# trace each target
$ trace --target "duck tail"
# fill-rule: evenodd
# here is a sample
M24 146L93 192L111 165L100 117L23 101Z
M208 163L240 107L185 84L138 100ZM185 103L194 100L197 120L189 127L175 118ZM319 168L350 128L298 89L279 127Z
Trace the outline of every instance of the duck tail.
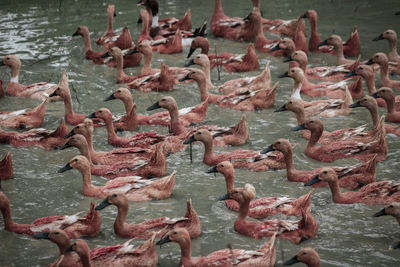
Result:
M176 171L174 171L171 175L167 176L164 177L154 181L152 185L154 185L160 191L157 191L158 194L150 197L160 199L165 199L169 197L171 195L175 185L176 173ZM163 194L159 194L160 192Z
M234 134L237 135L243 136L243 139L245 139L247 143L249 139L249 130L248 128L246 116L243 114L241 119L238 123L238 124L233 127L232 128Z
M64 118L62 118L58 127L52 132L47 136L45 137L59 137L64 138L69 132L69 130L66 125Z
M197 213L192 204L192 200L191 199L187 200L187 208L184 217L189 219L187 220L192 226L199 225L198 230L195 232L194 233L190 231L189 232L192 238L199 236L201 232L200 221L200 220ZM196 228L197 227L192 227L192 230Z
M311 210L311 196L313 192L313 189L307 193L298 198L296 202L297 209L304 210L307 212L310 212Z

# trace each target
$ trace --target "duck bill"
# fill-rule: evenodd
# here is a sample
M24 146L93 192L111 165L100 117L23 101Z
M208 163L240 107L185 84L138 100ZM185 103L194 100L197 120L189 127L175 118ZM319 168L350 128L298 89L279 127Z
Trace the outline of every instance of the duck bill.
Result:
M0 62L0 66L5 66L4 60L1 60Z
M71 35L73 36L78 36L79 34L77 29L76 32Z
M156 245L160 245L160 246L166 243L172 242L169 237L170 236L168 236L164 238L159 240L156 244Z
M188 52L187 58L191 58L190 57L196 49L197 48L194 48L190 47L189 54Z
M283 78L290 77L288 73L289 72L286 72L278 76L278 78Z
M186 75L186 76L180 79L179 78L179 82L182 82L187 80L191 80L188 73L187 75Z
M294 256L290 259L282 264L285 266L287 266L295 264L299 262L300 262L297 257L297 255Z
M274 47L269 50L269 52L273 52L276 51L281 50L279 41L278 44L274 46Z
M280 112L287 111L286 104L284 104L284 105L274 111L275 112Z
M304 183L304 186L310 186L319 182L321 182L321 180L320 180L318 175L315 176L315 177L308 181L309 182Z
M110 57L110 56L109 52L108 52L104 53L104 54L99 57L101 58L105 58Z
M70 164L69 162L68 164L67 164L62 168L61 168L56 172L61 173L62 173L69 170L73 169Z
M161 108L162 107L160 107L158 102L155 103L147 108L146 111L149 111Z
M218 173L217 166L214 166L210 168L205 172L208 173Z
M305 126L305 123L298 125L290 129L293 131L297 131L307 129Z
M293 61L293 58L290 56L286 58L282 61L284 62L288 62Z
M112 94L103 100L105 102L116 99L114 95L114 93L112 93Z
M95 207L95 210L101 210L110 205L112 204L108 201L108 197L106 198L99 204Z
M56 90L54 92L49 95L49 97L53 97L58 96L56 92ZM59 88L55 88L57 89Z
M68 141L67 143L63 145L63 146L58 149L63 150L67 148L72 147L72 146Z
M188 144L192 143L196 141L194 137L194 135L192 135L192 136L184 141L183 144Z
M326 40L322 42L318 44L317 43L317 47L328 45L330 45L326 42L328 41Z
M136 47L135 48L127 53L127 55L131 55L134 54L139 53L139 52Z
M243 21L248 22L249 20L249 16L250 14L247 15L247 16L243 18Z
M373 59L369 59L366 64L366 65L370 65L374 64Z
M362 107L360 103L360 101L358 101L354 103L350 105L349 104L349 108L353 108Z
M384 208L378 212L372 215L374 216L371 217L378 217L388 215L385 210L385 208Z
M371 95L371 97L378 98L380 98L380 95L379 97L378 92L375 92L375 93Z
M34 233L32 236L38 239L49 239L49 232L44 232L40 233Z
M307 18L307 16L308 12L304 13L301 17L302 18Z
M228 200L232 199L229 193L226 194L217 198L218 201Z
M73 252L73 250L72 246L69 246L66 250L66 252Z
M187 62L187 63L183 66L188 67L192 65L195 65L196 64L192 58L191 60Z
M66 139L73 136L74 135L75 135L73 128L65 137L64 135L64 139Z
M385 39L383 38L383 34L378 35L380 36L375 37L372 41L377 41Z
M85 118L91 118L89 119L97 118L95 112L94 112L90 114Z
M351 71L353 72L350 72L345 75L343 76L347 78L349 77L356 76L357 76L356 72L355 71Z
M397 242L393 244L389 247L389 250L392 250L400 248L400 241L398 242ZM400 12L399 13L400 15Z
M275 148L274 150L273 145L271 145L266 148L262 150L261 150L260 154L265 154L269 152L275 151Z

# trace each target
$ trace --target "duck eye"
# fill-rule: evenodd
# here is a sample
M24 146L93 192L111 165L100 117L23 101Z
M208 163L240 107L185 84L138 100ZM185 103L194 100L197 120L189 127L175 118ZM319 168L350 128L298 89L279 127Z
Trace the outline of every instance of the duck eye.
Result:
M303 251L303 255L306 255L308 253L304 252Z
M117 197L117 194L113 194L112 197Z
M102 113L104 111L101 110L98 112Z
M122 92L120 91L122 90L117 90L118 93Z
M58 235L59 234L58 230L56 233L55 231L55 235Z
M365 68L361 67L358 69L362 70Z
M390 32L386 32L386 34L390 34Z
M76 162L79 160L77 159L73 160Z
M200 59L200 56L197 56L197 59Z
M279 142L278 140L277 144L281 144L280 140Z
M389 208L393 208L393 205L389 205Z
M289 104L292 104L292 101L289 101Z
M219 166L223 168L225 166L223 164Z
M8 58L7 56L7 60L10 60L9 56Z
M161 101L166 101L166 99L162 99Z
M327 171L323 171L323 174L327 174Z
M296 71L292 70L290 71L293 73Z

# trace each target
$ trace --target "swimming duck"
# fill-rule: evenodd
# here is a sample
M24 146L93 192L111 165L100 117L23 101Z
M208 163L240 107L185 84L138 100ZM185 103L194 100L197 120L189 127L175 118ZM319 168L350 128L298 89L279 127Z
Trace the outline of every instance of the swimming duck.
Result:
M72 36L82 36L85 46L85 58L92 61L96 64L106 64L111 67L117 67L117 63L110 56L106 57L103 55L108 51L103 51L95 52L92 50L90 38L90 34L87 26L82 25L78 27L76 31ZM127 55L128 50L132 47L132 39L130 42L130 46L125 49L123 55L124 59L123 64L123 68L128 67L133 67L139 65L142 58L142 54ZM123 30L129 33L128 27Z
M263 71L257 76L240 78L227 81L222 85L218 86L218 91L223 94L228 95L236 92L255 91L260 90L263 88L271 88L272 84L271 83L270 62L268 61Z
M108 136L108 143L114 146L119 147L131 147L135 146L146 147L165 140L166 136L160 135L153 131L147 132L138 133L132 136L128 137L120 137L116 135L114 126L112 120L112 115L110 111L106 108L102 108L87 116L87 118L97 118L103 120L106 125Z
M118 177L108 182L103 186L94 186L91 181L91 167L88 159L84 156L79 155L70 160L70 162L57 171L60 173L73 169L77 169L81 172L83 183L83 195L92 197L103 198L111 193L120 193L126 196L129 201L147 201L153 199L163 199L168 198L171 194L175 184L176 170L170 175L162 178L149 180L138 176L132 176Z
M187 56L187 58L191 58L189 57L199 48L201 49L200 54L204 54L208 56L209 60L210 60L211 68L215 67L217 65L221 64L222 61L230 59L230 58L240 56L230 53L224 52L220 54L209 54L210 45L208 40L204 37L198 36L193 39L191 43L189 52Z
M127 26L125 26L122 31L120 35L109 38L102 38L103 36L99 38L96 42L96 43L100 45L105 49L109 49L113 47L118 47L122 50L127 49L132 47L132 39L131 35Z
M273 56L289 56L294 52L297 50L294 41L291 39L286 37L281 39L277 42L275 42L273 46L264 46L265 48L269 48L268 52L270 53L274 52Z
M302 219L298 221L294 221L274 219L260 222L250 221L246 220L249 208L250 201L256 197L256 189L250 184L246 184L241 188L236 188L231 192L220 198L218 200L235 199L239 204L240 208L238 217L234 223L234 229L239 233L246 236L257 239L264 237L273 235L277 232L277 236L288 240L296 244L316 236L318 229L318 225L310 210L302 210Z
M114 205L119 209L114 224L114 231L118 236L125 237L145 239L153 235L154 231L157 237L163 236L170 230L179 227L183 227L189 231L191 239L199 236L201 232L201 227L199 218L192 205L191 200L187 200L187 209L185 215L179 218L174 218L162 217L145 221L138 224L126 224L125 219L129 209L129 203L127 197L122 194L114 193L115 194L110 194L100 203L96 206L96 210L101 210L110 205Z
M397 100L400 100L400 97L397 97L396 98L394 94L391 88L386 87L382 87L371 96L378 99L381 98L386 102L387 110L386 121L391 122L400 123L400 101L395 102L397 98Z
M0 125L9 128L29 129L39 127L43 123L46 109L46 104L48 100L46 98L40 105L31 110L27 111L26 109L12 112L5 112L7 113L0 112Z
M334 34L329 37L329 38L322 42L321 42L316 46L320 47L326 45L333 46L333 48L336 53L337 61L337 65L344 65L345 68L349 68L355 61L356 60L347 59L345 58L344 53L343 42L340 36Z
M301 209L310 208L311 202L311 190L310 192L298 198L278 197L263 197L256 200L250 202L248 216L254 218L258 219L262 219L267 217L278 213L282 213L288 216L301 216ZM227 189L227 193L234 191L234 168L232 164L228 161L224 161L207 170L206 173L214 173L218 172L224 175ZM234 200L225 200L225 203L228 208L235 211L239 211L239 204Z
M308 79L318 80L341 81L345 79L344 75L350 71L346 69L345 70L344 66L337 66L333 67L327 66L320 66L311 68L307 67L308 62L308 58L306 53L300 50L298 50L293 53L286 59L283 61L294 61L298 63L300 68L302 69Z
M13 221L9 201L6 195L0 191L0 207L4 220L4 227L6 231L13 232L18 234L35 235L33 234L60 228L64 230L69 237L73 238L77 238L84 236L94 237L99 233L100 229L101 220L99 212L95 210L95 204L91 203L90 211L84 216L79 215L83 212L79 212L73 215L66 215L42 217L37 219L30 224L19 224Z
M341 167L332 167L340 178L339 180L339 186L341 187L353 189L358 188L362 184L368 184L376 181L376 156L373 156L370 160L360 165ZM277 151L281 152L284 156L286 165L286 175L288 180L294 182L306 182L313 178L320 170L321 168L316 169L309 171L304 171L296 170L293 161L293 155L292 146L287 139L277 139L274 143L260 152L262 154L267 153L273 151ZM314 187L327 186L327 183L318 183L313 185Z
M350 191L342 193L338 184L338 178L336 172L332 168L328 167L324 167L319 171L318 175L303 185L308 186L322 181L327 182L329 186L332 193L332 198L333 202L342 204L363 203L368 205L387 204L400 201L400 185L387 180L371 183L362 187L357 191Z
M385 138L385 130L383 125L381 126L381 130L376 132L368 141L361 142L357 140L336 141L326 145L316 146L317 143L323 132L323 125L320 119L314 118L309 118L304 123L292 128L293 132L298 130L307 129L311 131L311 136L304 153L309 157L324 162L332 162L338 159L350 157L364 161L368 161L374 154L377 154L377 161L379 162L386 159L387 151L388 150Z
M108 5L107 11L108 23L107 29L105 33L96 40L96 44L104 46L103 45L109 42L114 39L115 40L116 39L115 34L113 28L113 23L114 17L118 16L117 15L115 11L115 5Z
M179 81L184 81L190 79L195 80L198 84L199 90L200 88L201 100L203 101L208 98L208 102L211 103L217 104L218 106L228 108L240 110L247 110L251 111L268 108L270 106L274 104L277 87L279 83L275 83L272 88L266 88L255 91L253 91L249 87L247 91L233 93L229 95L220 95L212 94L208 93L205 75L202 71L196 70L198 71L192 71Z
M81 240L77 240L71 244L70 238L68 236L63 230L59 229L33 235L39 239L47 239L54 243L58 246L60 255L56 262L50 266L64 267L77 266L91 267L89 266L100 266L104 267L115 266L131 266L137 264L141 266L157 266L158 258L155 247L155 235L151 237L140 246L136 248L131 244L132 240L129 240L122 244L118 244L110 246L97 247L89 251L89 249L85 241ZM72 253L74 250L78 255Z
M365 64L370 65L371 65L375 63L379 65L380 67L381 86L384 87L389 87L393 89L400 89L400 81L392 80L389 79L389 60L387 56L383 53L379 52L381 53L375 53L370 60Z
M212 166L216 165L223 161L230 160L235 168L243 168L250 169L256 171L263 171L267 170L271 168L276 169L280 169L284 168L283 156L280 154L270 154L265 157L260 157L260 155L257 151L249 150L237 150L227 153L213 154L213 138L211 134L208 130L204 129L200 129L195 132L191 137L184 141L184 144L192 143L196 141L200 141L204 144L205 150L203 158L203 163Z
M13 171L12 156L10 152L7 152L3 159L0 162L0 180L2 180L11 179L13 176Z
M229 39L234 39L236 36L237 32L237 28L233 28L230 26L236 25L239 23L243 23L243 22L242 18L235 17L231 18L224 14L222 7L222 0L215 0L215 6L213 14L211 20L211 30L212 34L216 37L221 37Z
M374 214L373 217L378 217L382 216L389 215L393 216L397 221L400 225L400 203L398 202L395 202L387 204L381 211L380 211ZM389 250L400 248L400 242L396 242L389 247Z
M11 70L11 78L9 82L6 87L6 92L8 95L20 97L26 97L30 98L39 99L43 101L47 99L49 95L53 92L57 85L52 83L44 82L37 83L25 86L19 83L19 77L21 62L18 56L14 55L6 55L0 62L0 66L8 66Z
M320 258L318 253L312 248L307 247L299 250L295 256L288 260L283 263L284 266L287 266L295 264L299 262L306 264L309 267L320 267Z
M397 39L397 35L395 31L390 29L388 29L378 36L373 39L373 41L377 41L386 39L389 43L389 48L390 50L388 54L388 57L390 61L397 62L400 60L400 57L398 53L397 52L397 45L396 47Z
M235 265L242 266L251 266L270 267L274 266L276 260L275 249L275 243L276 235L274 235L262 246L256 251L248 251L241 249L234 249L230 248L216 251L206 256L192 257L190 251L190 244L191 242L189 234L185 228L175 228L167 233L165 237L157 242L157 245L161 245L170 242L175 242L179 244L181 251L181 258L179 264L181 266L189 267L200 266L231 266Z

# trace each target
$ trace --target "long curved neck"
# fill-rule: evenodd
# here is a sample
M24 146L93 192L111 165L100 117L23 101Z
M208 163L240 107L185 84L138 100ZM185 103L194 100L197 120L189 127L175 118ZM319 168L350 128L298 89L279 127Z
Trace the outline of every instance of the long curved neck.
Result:
M15 223L12 218L10 207L9 205L8 205L1 209L1 211L3 216L4 222L5 230L10 230L15 224Z
M300 96L301 89L303 85L304 79L303 80L299 79L295 79L294 81L294 85L291 97L292 98L299 100L302 100L301 95Z
M294 112L296 117L297 123L300 124L304 123L306 118L305 115L305 113L304 108L301 108L299 109Z
M246 219L247 215L249 211L249 207L250 201L247 201L247 200L242 203L240 203L239 213L238 218L239 219L243 220Z
M152 52L151 51L147 51L143 53L144 55L144 64L141 71L142 74L145 74L151 71Z
M64 102L65 114L72 115L74 113L73 110L72 101L70 93L69 92L67 93L66 94L63 99Z
M88 146L89 152L90 150L91 156L94 152L95 154L94 148L93 150L92 135L91 133L85 133L84 135L86 139Z
M283 153L286 166L287 174L288 177L296 170L293 163L293 154L292 149L290 149L288 150L281 153Z
M337 203L338 203L342 202L346 200L341 192L338 181L336 179L336 181L328 183L332 194L332 200Z
M149 18L146 17L146 19L143 19L142 22L142 30L140 34L140 35L144 36L148 36L149 34Z
M11 67L11 78L10 82L12 82L19 83L18 78L19 80L20 67L21 67L19 63L18 65L14 66Z
M363 77L365 80L368 88L369 94L372 94L376 92L375 82L374 78L374 74L372 73L373 74L368 74L363 76Z
M368 106L367 108L370 113L371 119L372 117L373 125L374 130L377 127L379 119L379 114L377 105L376 105L372 107Z
M214 13L220 12L223 13L222 4L222 0L216 0L215 2L215 6Z
M81 262L83 267L92 267L92 265L90 259L90 253L88 252L86 253L84 253L79 255L80 257Z
M388 62L382 62L382 64L380 64L380 70L381 82L388 82L390 81L388 71Z
M316 129L313 131L311 131L311 136L307 145L307 149L311 148L316 145L320 138L323 132L324 131L320 129Z
M191 243L190 239L185 238L185 240L182 240L179 244L181 251L181 263L186 262L190 262L191 260L191 252L190 243Z
M208 158L212 158L214 156L213 151L213 145L212 140L210 140L206 142L203 142L205 151L204 152L204 159Z
M93 164L92 162L91 155L89 150L89 146L87 145L81 145L83 146L79 146L78 148L81 154L82 155L86 157L91 164Z
M82 175L83 183L83 191L84 195L91 196L93 196L93 192L98 190L101 187L94 186L91 181L91 172L90 167L88 168L82 169L80 170Z
M133 107L134 103L132 97L126 97L121 99L123 103L125 108L126 114L129 114L131 111Z
M343 60L345 60L343 49L343 45L341 44L337 45L335 45L334 48L335 52L336 52L338 65L340 64L339 62Z
M108 33L112 33L113 31L113 20L114 16L113 12L108 12L108 26L107 31Z
M387 107L388 114L392 114L395 113L394 105L395 103L395 97L393 96L389 96L384 99L386 103Z
M312 16L312 17L309 18L311 31L311 34L318 35L317 30L317 17Z
M109 140L110 138L114 138L118 137L115 132L114 126L112 121L112 117L108 117L108 115L105 119L104 117L104 122L105 122L108 135Z
M66 252L66 251L70 246L70 242L69 238L64 240L63 240L56 243L59 249L60 254L64 254L69 253L71 252Z
M205 78L206 77L203 77L199 79L197 81L200 91L201 99L203 102L207 97L209 95L207 86L207 82Z
M389 42L390 53L397 55L399 54L397 54L397 50L396 46L397 40L393 38L394 39L390 39L388 40Z
M228 172L230 173L224 173L225 180L226 184L227 193L232 192L234 188L234 173L232 172Z
M183 131L184 133L184 128L182 124L180 123L179 118L178 109L176 105L172 107L171 107L168 109L170 117L170 127L171 132L175 135L180 135Z
M118 211L117 216L114 223L114 227L124 227L126 221L127 213L128 215L129 206L126 202L125 204L121 205L118 206Z
M117 79L120 79L127 74L124 73L123 66L123 56L122 54L118 54L115 59L116 61L117 75Z
M82 37L83 37L85 48L85 52L92 51L90 37L90 33L88 32L84 32Z

